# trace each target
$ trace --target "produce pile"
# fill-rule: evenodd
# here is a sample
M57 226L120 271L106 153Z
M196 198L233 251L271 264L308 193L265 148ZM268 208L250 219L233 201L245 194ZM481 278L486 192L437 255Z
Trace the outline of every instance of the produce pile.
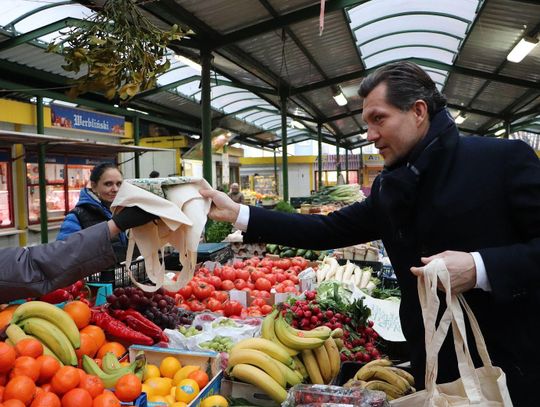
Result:
M322 205L330 203L340 202L346 204L351 204L357 201L362 201L365 197L358 184L344 184L346 185L327 186L323 187L313 195L311 197L311 203Z
M370 267L365 267L361 268L348 260L345 265L340 265L336 259L332 257L325 257L317 270L317 283L321 283L325 281L335 281L345 283L351 283L359 289L365 289L368 293L374 290L376 286L381 282L377 279L372 277L373 269Z
M279 255L280 258L284 258L301 257L305 259L313 261L318 260L324 259L328 252L324 251L304 249L299 249L281 245L271 244L266 244L266 253L268 254Z

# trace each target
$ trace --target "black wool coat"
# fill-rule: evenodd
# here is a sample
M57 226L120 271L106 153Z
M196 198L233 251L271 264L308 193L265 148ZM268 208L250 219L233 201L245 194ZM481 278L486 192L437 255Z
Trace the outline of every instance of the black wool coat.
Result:
M418 389L423 388L425 365L424 331L417 291L417 279L410 271L410 267L421 265L420 257L433 255L447 250L479 252L483 259L492 292L473 289L465 293L465 297L477 317L493 363L505 371L514 405L526 405L540 379L538 368L540 361L540 317L540 162L532 149L522 141L448 135L455 138L430 165L420 179L414 211L402 229L391 223L380 201L380 177L373 182L371 195L367 199L325 216L315 215L285 214L250 206L250 220L243 241L275 243L302 248L323 249L344 247L373 240L382 239L396 273L402 292L400 313L401 325L411 351L411 362ZM439 384L459 378L452 340L447 339L439 355Z

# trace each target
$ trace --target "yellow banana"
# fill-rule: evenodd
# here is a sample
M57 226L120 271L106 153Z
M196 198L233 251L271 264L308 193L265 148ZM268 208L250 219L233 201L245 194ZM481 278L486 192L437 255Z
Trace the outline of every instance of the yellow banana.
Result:
M276 360L274 360L275 364L276 364L283 374L286 380L286 384L290 386L295 386L293 385L299 384L303 382L304 378L300 372L296 370L294 370L286 366L282 363Z
M414 378L410 373L404 370L397 367L392 366L387 368L390 369L390 370L403 378L408 382L410 386L414 386L415 383Z
M324 384L323 378L319 369L319 367L312 350L306 349L301 352L303 362L309 375L310 380L312 384Z
M281 314L278 314L275 321L282 320L287 328L293 335L305 338L315 338L325 340L331 335L332 331L329 327L323 325L310 330L303 330L297 329L288 324L285 320Z
M19 321L18 324L26 334L29 334L34 336L45 345L60 359L63 364L77 366L78 362L76 354L72 344L63 332L54 324L44 319L36 317L32 317Z
M228 366L233 367L239 364L249 364L258 367L272 377L281 387L285 388L287 383L285 375L279 367L278 363L282 364L265 353L254 349L237 349L229 353Z
M357 373L355 374L354 379L359 379L359 377L364 375L367 370L374 366L390 366L393 364L392 363L389 359L383 358L379 359L376 359L371 361L367 363L359 369Z
M319 370L323 379L324 383L327 384L331 381L332 377L332 370L328 354L325 347L323 342L323 345L318 348L313 349L312 351L319 367Z
M279 315L275 322L274 326L276 335L280 342L281 342L286 346L295 349L300 350L317 348L323 345L324 341L328 336L324 339L312 337L305 337L303 333L304 331L297 330L293 328ZM304 332L310 332L309 330Z
M80 333L73 319L63 310L51 304L41 301L29 301L17 307L10 322L19 324L22 320L34 317L40 318L48 321L56 326L61 331L62 331L71 343L74 349L78 349L80 345Z
M344 334L344 333L342 328L337 328L333 330L332 329L331 336L334 338L343 338Z
M403 378L386 367L382 366L371 366L360 375L356 379L361 380L369 381L373 379L384 381L394 386L402 393L406 393L410 387L408 381Z
M8 338L6 338L6 340L4 342L9 345L12 346L14 346L13 342Z
M113 352L108 352L103 356L102 361L102 370L106 373L114 373L116 370L124 367L125 366L121 365L116 356Z
M298 350L293 349L287 347L279 341L275 334L274 323L275 325L275 319L279 312L276 308L264 318L261 328L261 334L262 338L269 340L276 343L280 345L288 352L290 356L294 356L298 354Z
M402 396L404 394L400 390L391 384L384 381L376 380L368 381L363 388L373 390L377 390L385 392L389 399L396 399Z
M330 337L325 341L324 345L326 349L328 356L331 368L331 381L338 375L340 367L341 361L340 357L340 353L333 337Z
M295 370L304 378L302 379L306 379L310 376L309 375L305 367L305 366L301 360L298 356L293 357L293 358L295 365Z
M338 350L340 350L344 347L344 343L342 339L340 338L334 338L334 341L335 343L338 348Z
M294 362L292 358L284 348L277 344L267 339L261 338L247 338L237 343L231 350L231 352L236 349L254 349L259 350L265 353L275 359L279 361L292 368L294 367Z
M280 404L287 398L287 391L282 387L270 376L259 368L246 364L239 364L234 366L230 373L232 377L239 380L253 385L259 388L263 391L275 401Z

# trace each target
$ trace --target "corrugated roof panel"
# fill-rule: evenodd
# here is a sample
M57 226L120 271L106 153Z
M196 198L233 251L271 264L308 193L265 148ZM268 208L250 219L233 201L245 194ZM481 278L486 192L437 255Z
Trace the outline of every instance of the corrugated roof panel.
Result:
M285 1L279 0L268 0L272 7L278 12L283 15L302 8L312 5L319 5L321 0L289 0Z
M525 88L503 84L496 82L490 82L488 86L484 90L476 99L472 105L473 108L495 112L499 112L503 110L526 92L528 90Z
M462 104L467 105L480 89L486 82L486 80L478 78L452 73L449 77L447 84L443 91L443 92L447 97L449 103L456 104Z

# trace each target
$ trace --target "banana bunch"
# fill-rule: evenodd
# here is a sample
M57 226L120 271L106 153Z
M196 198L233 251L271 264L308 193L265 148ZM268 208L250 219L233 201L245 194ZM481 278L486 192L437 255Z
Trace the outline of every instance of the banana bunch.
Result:
M414 388L414 380L413 376L404 370L393 366L391 361L387 359L378 359L368 363L358 370L354 377L344 384L344 387L359 387L372 390L377 390L385 392L389 401L417 391Z
M254 385L263 391L279 404L287 398L287 387L296 385L304 381L304 376L295 362L293 358L282 345L264 338L248 338L239 342L233 347L229 353L228 366L228 374L233 378Z
M275 309L272 313L266 316L261 327L262 331L262 337L271 341L278 343L288 351L289 355L294 356L304 349L313 349L321 347L324 343L332 334L331 329L325 326L318 327L308 331L297 329L288 324L280 313Z
M114 388L118 380L126 374L134 373L136 375L142 380L143 375L146 364L146 360L143 353L138 355L133 362L126 366L120 364L114 353L108 352L102 359L102 368L100 368L94 360L87 355L83 355L82 364L83 370L87 373L99 377L106 388Z
M329 337L324 342L322 346L312 349L303 349L301 355L303 363L307 371L310 382L314 384L329 384L338 375L340 367L340 356L338 348L333 337Z
M51 304L40 301L30 301L19 306L14 313L10 324L6 330L8 340L14 345L21 340L27 337L34 337L42 343L44 349L44 353L53 356L63 364L76 366L78 362L75 350L79 348L80 344L80 335L77 327L69 315L61 309Z

